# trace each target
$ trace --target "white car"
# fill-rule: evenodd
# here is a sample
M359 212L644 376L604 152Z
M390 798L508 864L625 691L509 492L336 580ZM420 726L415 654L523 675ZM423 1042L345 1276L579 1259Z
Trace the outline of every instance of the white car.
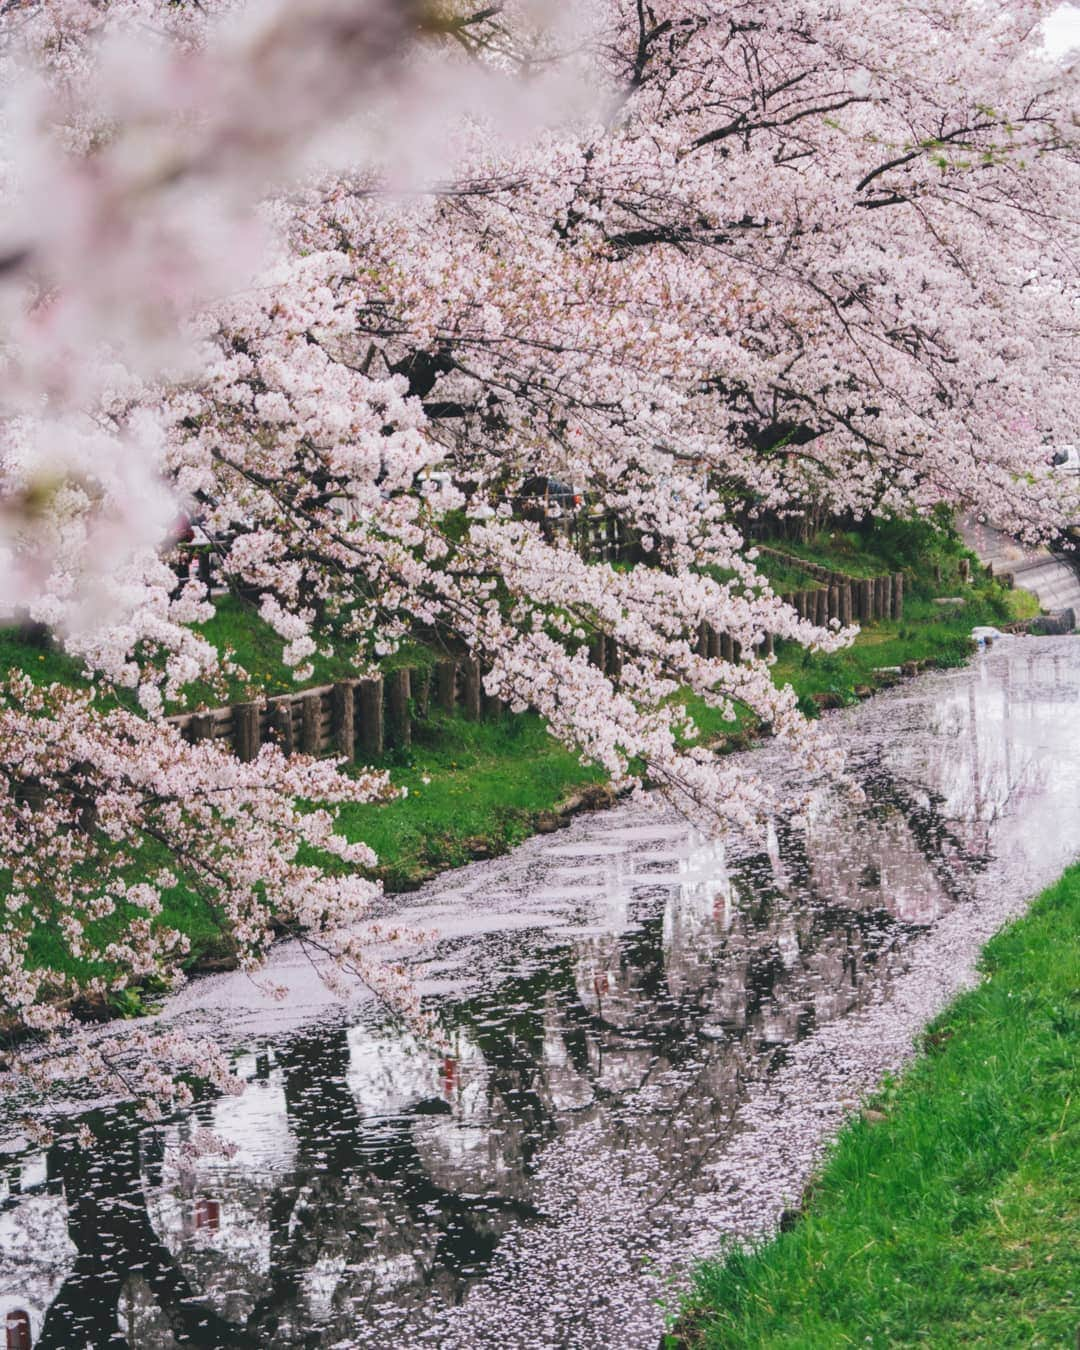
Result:
M1070 445L1054 446L1049 457L1049 462L1056 471L1063 473L1080 474L1080 446Z

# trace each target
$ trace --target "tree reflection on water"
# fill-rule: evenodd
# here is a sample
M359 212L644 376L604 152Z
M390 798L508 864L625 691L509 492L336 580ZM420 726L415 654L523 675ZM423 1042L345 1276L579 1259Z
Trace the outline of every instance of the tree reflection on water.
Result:
M863 710L852 766L864 799L839 796L804 819L777 820L757 851L732 852L669 818L642 826L640 816L596 820L581 845L550 844L540 885L588 884L578 922L555 937L524 928L500 946L496 975L437 1003L446 1044L435 1051L371 1015L318 1023L238 1057L249 1090L238 1098L204 1099L184 1117L152 1129L119 1108L87 1117L97 1141L89 1150L63 1144L10 1161L0 1216L0 1288L10 1344L65 1350L84 1345L146 1348L411 1344L489 1275L508 1232L561 1221L535 1182L544 1157L570 1135L586 1138L613 1189L632 1187L651 1224L676 1224L688 1200L711 1185L706 1163L724 1148L740 1103L783 1062L791 1045L878 995L902 966L908 941L975 893L976 883L1036 812L1050 831L1077 816L1074 778L1059 772L1075 736L1033 734L1049 720L1077 722L1075 666L1022 650L990 680L984 670L951 680L939 701L893 700L875 737L873 708ZM205 1128L233 1147L228 1153L201 1154L190 1146ZM648 1255L639 1235L625 1234L627 1260Z

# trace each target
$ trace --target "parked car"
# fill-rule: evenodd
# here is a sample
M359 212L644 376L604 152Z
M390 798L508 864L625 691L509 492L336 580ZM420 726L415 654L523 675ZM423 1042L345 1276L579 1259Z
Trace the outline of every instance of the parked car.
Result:
M1054 447L1048 461L1053 468L1059 472L1080 474L1080 446L1070 445Z
M572 515L581 508L585 500L584 494L579 488L549 476L538 475L525 480L517 495L516 502L518 509L525 512L537 510L545 516L555 516Z

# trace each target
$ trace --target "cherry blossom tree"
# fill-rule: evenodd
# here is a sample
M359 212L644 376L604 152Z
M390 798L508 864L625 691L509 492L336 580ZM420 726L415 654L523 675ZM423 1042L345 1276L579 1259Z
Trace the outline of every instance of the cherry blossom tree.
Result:
M47 966L27 974L28 946L71 849L74 878L55 890L70 955L100 918L125 921L104 949L124 972L176 971L179 940L153 921L162 885L133 878L129 840L155 841L213 893L246 960L265 951L270 915L317 933L342 930L371 897L364 884L321 883L295 860L300 837L356 865L324 816L292 805L384 793L383 780L265 757L242 769L203 747L182 748L159 714L218 658L189 628L209 610L199 582L178 587L164 547L177 508L202 512L229 582L253 593L301 679L316 648L348 638L376 660L412 632L433 632L483 658L489 694L540 711L556 734L625 785L651 780L684 808L745 826L770 810L769 788L701 748L682 690L731 715L748 708L812 766L836 760L770 673L765 634L831 650L851 635L815 629L783 606L754 568L753 521L814 506L853 516L971 506L1032 537L1051 534L1078 509L1076 489L1047 471L1045 444L1069 438L1077 358L1075 65L1046 57L1039 0L920 0L919 4L585 0L563 6L327 0L197 6L150 0L41 0L0 6L4 225L0 243L0 605L51 625L105 682L136 688L146 718L104 713L91 701L10 685L0 715L11 820L36 832L33 860L7 831L2 858L15 899L0 980L6 1007L43 1026L42 999L80 992ZM566 479L642 538L636 567L590 562L510 505L536 474ZM623 652L618 680L589 665L587 644L602 633ZM737 662L699 654L703 622L739 642Z

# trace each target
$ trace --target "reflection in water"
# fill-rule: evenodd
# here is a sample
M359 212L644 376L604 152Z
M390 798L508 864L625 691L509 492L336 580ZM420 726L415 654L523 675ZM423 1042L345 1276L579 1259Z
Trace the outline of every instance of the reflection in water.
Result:
M674 1239L695 1196L707 1195L740 1107L815 1030L883 996L917 942L946 914L1019 877L1046 879L1068 861L1080 818L1076 757L1080 755L1080 648L1055 640L1012 644L969 670L925 681L835 721L848 743L862 799L838 792L799 819L778 819L755 848L704 840L677 819L637 807L618 810L433 886L410 901L408 919L425 924L428 905L447 934L433 962L444 990L436 1004L446 1043L434 1051L366 1011L253 1044L237 1060L247 1093L201 1103L182 1119L149 1129L119 1109L90 1117L99 1142L89 1151L62 1146L10 1161L0 1208L0 1293L10 1347L126 1346L156 1350L177 1346L637 1345L604 1291ZM230 1146L224 1155L200 1149L206 1129ZM461 911L460 927L446 921L448 894Z

